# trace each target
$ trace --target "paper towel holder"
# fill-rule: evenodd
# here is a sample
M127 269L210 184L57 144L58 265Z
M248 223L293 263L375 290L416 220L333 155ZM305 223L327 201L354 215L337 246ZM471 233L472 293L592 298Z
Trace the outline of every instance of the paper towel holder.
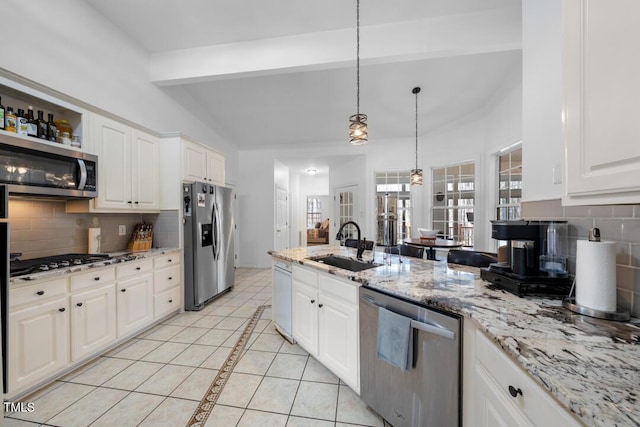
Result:
M622 310L619 308L614 312L603 311L583 306L576 303L576 298L574 294L575 286L575 279L571 288L569 296L565 297L562 303L563 307L575 313L605 320L620 321L626 321L630 320L630 312L626 310Z

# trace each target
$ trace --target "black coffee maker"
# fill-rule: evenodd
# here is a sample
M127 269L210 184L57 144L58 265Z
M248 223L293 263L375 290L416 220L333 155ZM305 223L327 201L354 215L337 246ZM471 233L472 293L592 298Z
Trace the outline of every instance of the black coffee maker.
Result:
M520 296L525 295L550 295L565 296L569 294L571 283L571 279L567 273L566 258L561 251L566 250L559 242L566 238L566 230L563 235L562 228L566 229L566 221L521 221L492 221L492 238L507 243L506 249L507 259L497 263L492 264L487 268L481 269L481 278L500 288Z

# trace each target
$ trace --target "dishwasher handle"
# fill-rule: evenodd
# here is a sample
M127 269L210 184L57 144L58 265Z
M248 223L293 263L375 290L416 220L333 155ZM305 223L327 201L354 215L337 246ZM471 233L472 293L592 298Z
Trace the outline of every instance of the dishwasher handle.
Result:
M455 332L436 324L422 322L412 319L411 320L411 327L425 332L431 334L443 337L444 338L452 340L455 340L456 336ZM364 296L360 298L361 302L368 304L377 308L380 307L384 308L388 310L388 308L382 306L376 302L370 297ZM402 314L396 313L400 315Z

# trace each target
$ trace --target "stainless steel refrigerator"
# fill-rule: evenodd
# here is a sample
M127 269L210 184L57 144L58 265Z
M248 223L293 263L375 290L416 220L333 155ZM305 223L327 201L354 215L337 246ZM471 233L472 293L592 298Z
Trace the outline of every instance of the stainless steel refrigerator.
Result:
M183 201L185 292L185 310L201 310L209 300L232 288L234 281L234 228L233 205L234 195L232 189L200 182L182 184Z

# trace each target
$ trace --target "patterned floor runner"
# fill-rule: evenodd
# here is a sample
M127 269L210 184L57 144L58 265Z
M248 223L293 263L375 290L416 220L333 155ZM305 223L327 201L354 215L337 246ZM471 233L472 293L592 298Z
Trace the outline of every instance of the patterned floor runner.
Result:
M256 311L251 318L226 360L187 424L187 427L200 427L204 426L210 414L224 387L240 358L245 347L265 309L270 308L270 305L261 305Z

